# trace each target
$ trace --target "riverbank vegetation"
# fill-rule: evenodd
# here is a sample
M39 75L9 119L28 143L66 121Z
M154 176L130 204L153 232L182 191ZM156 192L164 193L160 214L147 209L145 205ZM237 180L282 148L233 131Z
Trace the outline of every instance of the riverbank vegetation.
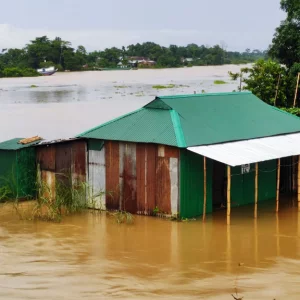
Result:
M63 40L59 37L52 40L45 36L41 36L31 41L23 48L2 49L0 53L0 77L8 77L39 76L35 69L53 66L60 71L68 70L72 71L87 70L91 70L105 68L117 68L121 61L123 66L128 64L130 57L140 58L146 58L156 63L152 65L145 64L138 67L150 68L164 68L190 66L197 66L250 63L266 56L266 51L246 49L244 52L228 51L226 44L211 46L192 44L185 46L170 45L168 48L152 42L139 43L120 48L115 47L89 52L81 45L76 48L72 47L71 43Z
M281 9L287 13L287 17L276 30L268 52L269 60L259 60L254 64L252 68L243 68L240 73L228 73L233 80L239 80L239 85L238 90L249 90L265 102L280 108L290 113L300 116L299 82L300 76L300 2L291 0L281 0Z

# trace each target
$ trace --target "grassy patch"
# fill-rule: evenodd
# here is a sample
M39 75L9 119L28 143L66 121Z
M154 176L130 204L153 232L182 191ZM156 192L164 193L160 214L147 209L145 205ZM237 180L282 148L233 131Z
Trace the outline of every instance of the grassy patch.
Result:
M228 83L222 80L216 80L215 79L214 84L218 85L222 84L226 84Z
M175 84L170 84L166 85L155 85L151 87L154 89L168 89L176 87L175 86Z
M164 89L179 88L187 88L191 86L180 84L179 85L173 84L168 84L166 85L155 85L151 87L154 89Z
M39 86L35 85L31 85L30 88L37 88Z

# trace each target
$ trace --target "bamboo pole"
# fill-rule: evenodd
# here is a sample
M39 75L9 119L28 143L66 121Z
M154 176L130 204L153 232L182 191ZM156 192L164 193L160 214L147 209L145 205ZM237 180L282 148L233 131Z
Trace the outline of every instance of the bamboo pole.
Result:
M276 92L275 96L274 105L276 108L276 102L277 100L279 87L281 78L281 74L279 74L278 79L277 85L276 88Z
M300 212L300 156L298 156L298 175L297 180L298 184L297 195L298 205L298 209Z
M231 167L229 166L227 166L227 225L230 225L231 206Z
M257 214L258 198L258 163L256 163L255 166L255 199L254 214L254 218L257 219Z
M300 73L298 73L297 80L296 88L295 93L293 107L297 106L296 105L296 102L298 93L299 81L300 77Z
M276 210L277 214L279 210L279 197L280 181L280 166L281 162L279 158L278 160L277 171L277 180L276 195Z
M205 221L206 215L207 196L207 172L206 161L206 157L203 158L204 166L204 194L203 211L203 222Z

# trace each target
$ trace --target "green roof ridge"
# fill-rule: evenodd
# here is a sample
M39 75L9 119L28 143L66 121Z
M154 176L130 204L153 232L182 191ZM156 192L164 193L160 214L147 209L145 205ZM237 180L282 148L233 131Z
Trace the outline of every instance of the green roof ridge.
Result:
M141 108L136 110L123 115L119 117L113 119L107 122L101 124L80 134L75 136L76 138L81 137L82 137L87 134L102 127L106 126L114 122L131 115L136 113L144 109L144 107Z
M175 95L159 96L156 98L162 99L160 100L167 99L175 98L198 97L217 96L235 95L246 94L252 94L252 92L248 91L245 91L241 92L231 92L217 93L213 93L195 94L189 94Z
M187 146L184 135L181 125L181 123L179 115L174 109L170 110L170 113L173 125L176 138L177 144L178 147L182 148L186 148Z

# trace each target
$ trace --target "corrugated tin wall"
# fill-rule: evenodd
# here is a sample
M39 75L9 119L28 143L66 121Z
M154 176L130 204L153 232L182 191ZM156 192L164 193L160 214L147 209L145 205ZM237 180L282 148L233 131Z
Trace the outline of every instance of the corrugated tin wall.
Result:
M187 150L183 149L180 153L180 216L183 218L191 218L199 216L203 214L204 185L204 161L203 157ZM206 213L212 213L212 161L207 158L207 208Z
M15 198L33 198L35 195L35 182L36 176L35 153L35 148L25 148L17 151L11 150L0 150L0 186L8 186L11 191L10 197Z
M89 192L88 203L89 208L102 209L106 209L105 193L106 187L106 177L105 170L106 166L105 159L105 147L103 147L104 143L100 140L88 140L88 179L90 190Z
M166 146L160 146L152 144L142 144L106 141L105 143L106 181L106 205L107 209L121 209L133 213L151 215L156 207L160 212L168 214L174 214L178 213L178 170L179 152L177 148Z
M18 150L16 155L17 163L16 162L17 167L18 189L18 197L23 198L32 198L36 196L36 185L35 185L37 173L36 164L36 159L35 148L23 148L25 149Z
M41 178L48 186L50 188L52 197L55 197L57 185L58 181L68 185L74 185L86 181L86 154L87 150L86 142L82 140L77 141L59 143L36 147L36 154L37 164L40 168Z

